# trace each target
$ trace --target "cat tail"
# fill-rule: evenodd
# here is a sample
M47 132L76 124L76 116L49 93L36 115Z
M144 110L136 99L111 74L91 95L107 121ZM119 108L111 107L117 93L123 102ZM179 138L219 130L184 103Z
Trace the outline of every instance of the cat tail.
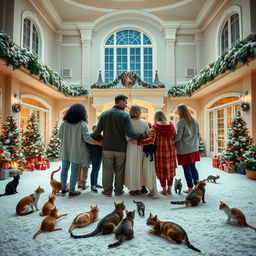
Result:
M137 204L137 203L134 199L133 202Z
M71 233L74 229L76 227L75 222L75 220L74 220L71 225L69 229L69 233Z
M250 225L246 223L246 226L256 231L256 227Z
M174 204L187 204L187 201L172 201L169 203Z
M108 245L108 248L111 248L116 247L122 244L124 240L124 239L122 236L121 239L118 239L120 240L115 243L111 244Z
M191 249L193 250L201 253L201 251L192 245L189 241L188 237L186 235L185 242L186 246Z
M40 228L33 236L33 239L35 239L39 234L43 232L44 231Z
M18 213L17 211L16 214L20 216L21 216L30 214L34 212L33 210L32 210L28 212L23 212L25 211Z
M59 171L60 171L61 167L59 167L59 168L51 173L50 179L52 180L55 173Z
M88 234L82 235L74 235L71 231L70 235L71 237L76 239L79 238L87 238L95 235L99 233L99 231L97 227L94 231Z
M7 195L5 192L4 194L0 194L0 197L3 196Z

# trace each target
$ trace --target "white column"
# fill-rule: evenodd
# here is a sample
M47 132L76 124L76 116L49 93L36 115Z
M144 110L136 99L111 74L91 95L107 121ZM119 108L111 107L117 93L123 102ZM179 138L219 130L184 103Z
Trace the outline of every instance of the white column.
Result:
M177 28L167 28L166 30L165 28L165 33L166 51L166 60L167 78L167 85L166 83L167 88L169 88L175 85L176 81L175 72L175 50L176 32Z
M92 29L80 29L81 38L82 56L82 61L81 80L81 85L87 88L89 88L91 83L90 75L91 57L91 51L92 33Z
M196 69L197 67L196 73L197 73L202 69L201 58L202 60L202 56L201 52L202 52L201 46L202 48L203 34L200 32L195 34L196 51Z
M55 64L54 70L55 70L60 73L61 67L61 56L62 44L63 38L62 34L55 34L54 38L55 50L55 61L54 66Z

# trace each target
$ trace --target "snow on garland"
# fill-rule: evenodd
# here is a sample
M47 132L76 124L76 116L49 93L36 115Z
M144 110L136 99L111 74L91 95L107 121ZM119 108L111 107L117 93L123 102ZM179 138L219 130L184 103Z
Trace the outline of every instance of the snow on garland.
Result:
M23 49L16 45L10 40L9 36L5 33L0 33L0 58L5 60L7 66L12 66L14 70L19 68L23 66L29 70L31 74L37 75L41 81L42 81L46 84L54 85L59 91L63 93L67 96L78 96L87 95L88 91L82 87L73 87L69 85L60 77L58 73L53 70L49 67L39 62L38 56L37 56L27 51L27 49Z
M104 89L113 87L117 85L121 82L124 87L132 87L136 82L139 86L140 85L147 88L164 88L164 86L163 84L159 85L158 84L150 83L150 84L143 81L141 79L135 72L124 72L122 73L116 77L116 79L106 84L105 83L101 84L94 83L91 87L93 89Z
M239 62L246 64L252 59L256 57L256 34L250 34L248 37L234 45L233 47L225 52L220 56L218 58L215 62L210 64L202 69L197 75L186 84L182 85L173 86L167 93L175 97L180 96L191 96L193 92L194 92L206 83L211 81L215 79L215 77L226 72L228 70L235 71L236 67Z

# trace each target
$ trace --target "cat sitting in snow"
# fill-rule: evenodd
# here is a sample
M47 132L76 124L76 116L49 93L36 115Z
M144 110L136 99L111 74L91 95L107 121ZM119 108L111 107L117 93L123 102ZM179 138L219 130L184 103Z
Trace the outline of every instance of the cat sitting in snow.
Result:
M20 176L19 173L13 176L13 180L8 183L7 184L5 188L5 193L0 195L1 196L9 195L18 193L17 191L17 187L19 183Z

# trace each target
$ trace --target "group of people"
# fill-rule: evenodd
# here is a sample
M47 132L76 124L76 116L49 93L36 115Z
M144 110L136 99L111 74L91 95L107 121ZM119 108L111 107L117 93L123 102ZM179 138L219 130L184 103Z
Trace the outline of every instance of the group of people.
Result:
M161 195L170 195L174 178L176 174L177 163L183 167L188 189L183 192L189 193L197 183L199 177L195 162L200 160L199 149L199 127L197 122L192 118L186 105L182 104L178 105L176 112L179 116L179 120L175 128L172 122L168 121L163 111L156 111L153 125L141 118L141 108L137 105L132 105L128 114L126 111L128 98L124 95L117 95L115 98L115 105L110 109L102 113L98 121L91 134L89 132L87 122L87 113L85 107L80 104L75 104L70 107L67 112L60 127L59 134L61 141L60 157L62 161L61 179L62 193L63 195L68 192L70 196L78 196L81 192L75 190L76 183L83 175L83 180L87 173L90 163L92 164L91 179L91 188L92 192L97 192L97 187L101 187L98 183L98 174L102 160L103 164L102 173L102 194L107 197L112 197L113 190L117 197L124 193L124 186L127 187L131 195L138 195L149 191L148 195L154 198L158 198L158 193L156 183L156 178L159 179L162 188ZM67 188L67 174L71 164L70 187L69 191ZM78 184L82 189L86 188L84 184Z

